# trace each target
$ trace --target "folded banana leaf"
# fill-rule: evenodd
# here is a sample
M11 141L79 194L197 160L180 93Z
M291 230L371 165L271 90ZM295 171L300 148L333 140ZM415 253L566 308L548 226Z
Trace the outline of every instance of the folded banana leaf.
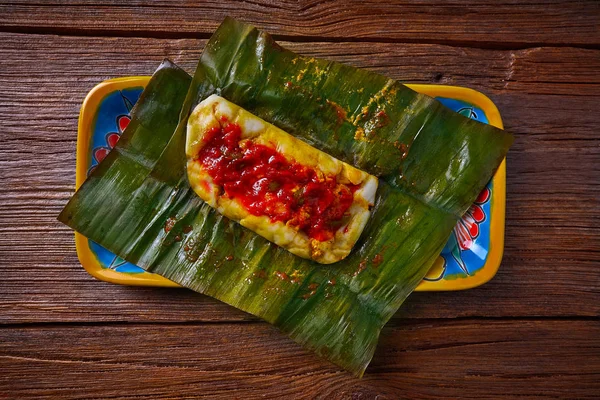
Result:
M426 274L443 247L458 219L475 199L507 153L513 137L500 130L470 120L447 109L438 102L380 75L337 63L299 56L278 46L265 32L227 18L207 44L183 102L190 78L167 62L156 72L132 113L133 119L117 145L65 207L58 219L125 259L191 289L211 296L273 323L294 340L360 377L373 356L381 329ZM184 146L187 117L195 105L214 92L328 153L381 178L371 217L352 253L343 261L325 266L295 256L216 212L196 196L186 179Z

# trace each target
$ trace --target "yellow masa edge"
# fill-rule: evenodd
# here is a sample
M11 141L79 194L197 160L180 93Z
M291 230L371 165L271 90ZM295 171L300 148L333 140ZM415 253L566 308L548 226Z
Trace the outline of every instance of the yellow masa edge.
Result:
M500 265L503 255L504 237L506 175L506 160L503 160L493 178L493 191L490 221L490 248L484 266L472 276L451 280L423 281L417 286L416 291L447 291L468 289L482 285L494 277ZM114 91L134 87L145 87L150 79L150 76L133 76L106 80L94 87L87 95L81 107L78 126L76 165L76 189L78 190L87 177L90 153L89 149L92 129L95 119L96 111L104 97ZM88 239L75 231L75 241L78 258L83 267L89 274L102 281L125 285L173 287L181 286L159 275L147 272L136 274L128 274L102 267L90 248ZM467 102L483 110L487 117L490 125L503 129L503 125L498 109L490 99L478 91L464 87L420 84L407 84L408 87L418 92L434 97L447 97ZM440 261L440 256L436 262Z

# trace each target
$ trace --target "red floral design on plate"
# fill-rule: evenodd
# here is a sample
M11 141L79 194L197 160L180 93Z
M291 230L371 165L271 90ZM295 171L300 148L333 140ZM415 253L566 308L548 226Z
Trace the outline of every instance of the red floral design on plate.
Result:
M475 202L463 216L454 229L454 232L456 236L458 245L462 251L470 249L474 241L479 235L479 226L486 218L482 205L486 203L490 199L491 193L490 189L486 187L479 195Z
M116 120L117 124L118 132L111 132L106 135L106 146L96 148L93 152L93 156L96 162L96 163L100 163L108 154L115 146L119 139L131 120L131 118L127 115L119 115Z

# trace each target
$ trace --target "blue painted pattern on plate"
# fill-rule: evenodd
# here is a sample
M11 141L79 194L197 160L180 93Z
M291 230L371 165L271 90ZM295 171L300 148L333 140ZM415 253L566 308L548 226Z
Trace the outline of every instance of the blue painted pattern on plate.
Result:
M101 102L97 110L93 126L92 138L90 147L88 175L92 172L95 167L101 162L112 149L131 120L130 113L133 106L143 91L142 86L115 91L107 95ZM122 259L89 239L90 248L103 268L108 268L125 273L144 273L143 269Z

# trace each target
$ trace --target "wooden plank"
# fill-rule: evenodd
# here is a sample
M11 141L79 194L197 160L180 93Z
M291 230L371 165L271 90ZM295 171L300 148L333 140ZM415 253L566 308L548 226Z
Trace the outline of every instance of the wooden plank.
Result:
M404 81L464 85L486 92L499 105L507 129L518 137L508 159L507 241L503 265L494 281L480 288L458 293L421 293L413 295L397 315L401 318L447 318L461 316L595 316L600 313L599 224L600 218L598 168L600 160L597 113L592 109L598 101L600 51L568 48L545 48L517 51L468 49L437 45L401 45L381 43L287 43L283 45L305 54L330 58L374 70ZM182 39L113 38L4 34L0 51L0 204L0 263L3 283L0 287L0 323L59 321L190 321L245 320L253 318L213 300L186 291L143 288L125 288L97 282L81 268L76 257L71 231L56 221L56 216L73 191L77 118L82 99L96 83L113 76L150 74L163 57L170 57L192 72L206 40Z
M486 1L468 3L459 1L421 1L417 0L392 2L380 0L353 2L338 0L324 2L316 0L292 1L261 0L240 2L223 2L155 1L151 2L135 1L125 3L114 0L99 3L95 0L39 1L33 4L25 0L13 0L0 6L0 29L4 31L119 36L186 37L208 37L226 16L232 16L256 25L281 37L298 37L304 40L313 38L333 40L360 39L412 42L447 43L465 46L503 48L527 47L553 44L597 47L600 43L600 29L598 24L600 5L594 1L506 1L502 2Z
M376 354L363 379L359 380L300 347L266 324L139 325L95 326L49 326L23 327L0 330L0 394L12 398L69 398L73 397L122 398L189 396L198 395L209 398L314 398L318 396L325 398L464 398L531 396L544 397L594 398L600 390L600 324L596 321L529 321L458 320L411 322L385 328Z

